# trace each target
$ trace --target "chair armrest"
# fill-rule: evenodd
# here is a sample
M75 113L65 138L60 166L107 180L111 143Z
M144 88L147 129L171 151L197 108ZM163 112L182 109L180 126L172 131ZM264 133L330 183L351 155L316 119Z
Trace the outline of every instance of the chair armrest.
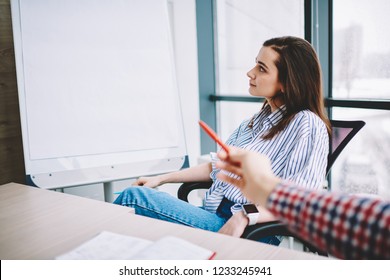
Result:
M207 181L209 182L194 182L184 183L179 187L177 195L179 199L184 201L188 202L188 196L191 191L198 189L208 189L211 187L212 183L212 181Z
M313 245L305 240L301 239L300 237L293 233L282 223L278 221L269 222L257 224L251 226L247 226L241 238L257 241L265 237L272 236L281 236L292 237L296 239L306 247L310 252L317 253L323 256L328 256L327 253L317 248Z
M269 236L277 235L286 236L290 236L291 234L290 232L285 225L278 221L270 221L272 222L259 223L254 225L248 226L246 228L244 232L241 237L247 239L256 241L262 238Z

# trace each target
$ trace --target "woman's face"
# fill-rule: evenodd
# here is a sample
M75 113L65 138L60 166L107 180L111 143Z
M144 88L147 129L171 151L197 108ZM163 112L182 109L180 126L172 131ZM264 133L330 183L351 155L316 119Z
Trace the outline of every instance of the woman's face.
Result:
M250 70L246 75L250 78L249 83L249 92L252 96L263 97L269 100L282 90L282 86L278 79L278 70L274 62L278 59L279 55L272 48L268 47L262 47L259 52L256 58L256 63L255 67Z

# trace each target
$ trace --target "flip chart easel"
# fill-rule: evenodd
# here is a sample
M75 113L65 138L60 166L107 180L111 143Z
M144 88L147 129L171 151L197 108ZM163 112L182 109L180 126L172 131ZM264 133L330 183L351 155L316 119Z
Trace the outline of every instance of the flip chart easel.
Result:
M176 81L175 67L166 0L50 0L11 0L15 51L26 174L31 182L39 187L50 189L104 182L108 193L111 189L109 182L142 176L178 170L188 165L179 96Z

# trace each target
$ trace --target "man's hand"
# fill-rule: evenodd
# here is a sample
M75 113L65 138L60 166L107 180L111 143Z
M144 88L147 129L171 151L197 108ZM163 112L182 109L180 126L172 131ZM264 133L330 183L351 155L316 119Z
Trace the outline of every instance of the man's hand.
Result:
M217 168L223 169L239 177L235 178L223 172L219 172L217 176L219 179L238 187L247 198L254 203L265 206L267 198L273 189L281 180L272 173L270 160L264 155L234 147L229 147L229 154L223 151L219 152L218 157L222 160L216 163Z

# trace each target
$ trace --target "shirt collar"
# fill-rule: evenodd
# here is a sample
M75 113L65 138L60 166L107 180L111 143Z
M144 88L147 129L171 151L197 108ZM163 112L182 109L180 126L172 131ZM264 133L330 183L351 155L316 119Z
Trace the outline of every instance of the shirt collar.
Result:
M276 126L282 119L283 117L286 113L286 107L287 106L283 105L282 106L278 108L278 109L273 112L272 112L268 115L266 119L268 119L272 126ZM270 107L269 103L268 106Z
M265 123L268 127L269 125L274 126L276 126L281 120L286 113L286 107L287 106L283 105L273 112L271 112L271 106L267 103L254 118L253 123L254 132L257 132Z

